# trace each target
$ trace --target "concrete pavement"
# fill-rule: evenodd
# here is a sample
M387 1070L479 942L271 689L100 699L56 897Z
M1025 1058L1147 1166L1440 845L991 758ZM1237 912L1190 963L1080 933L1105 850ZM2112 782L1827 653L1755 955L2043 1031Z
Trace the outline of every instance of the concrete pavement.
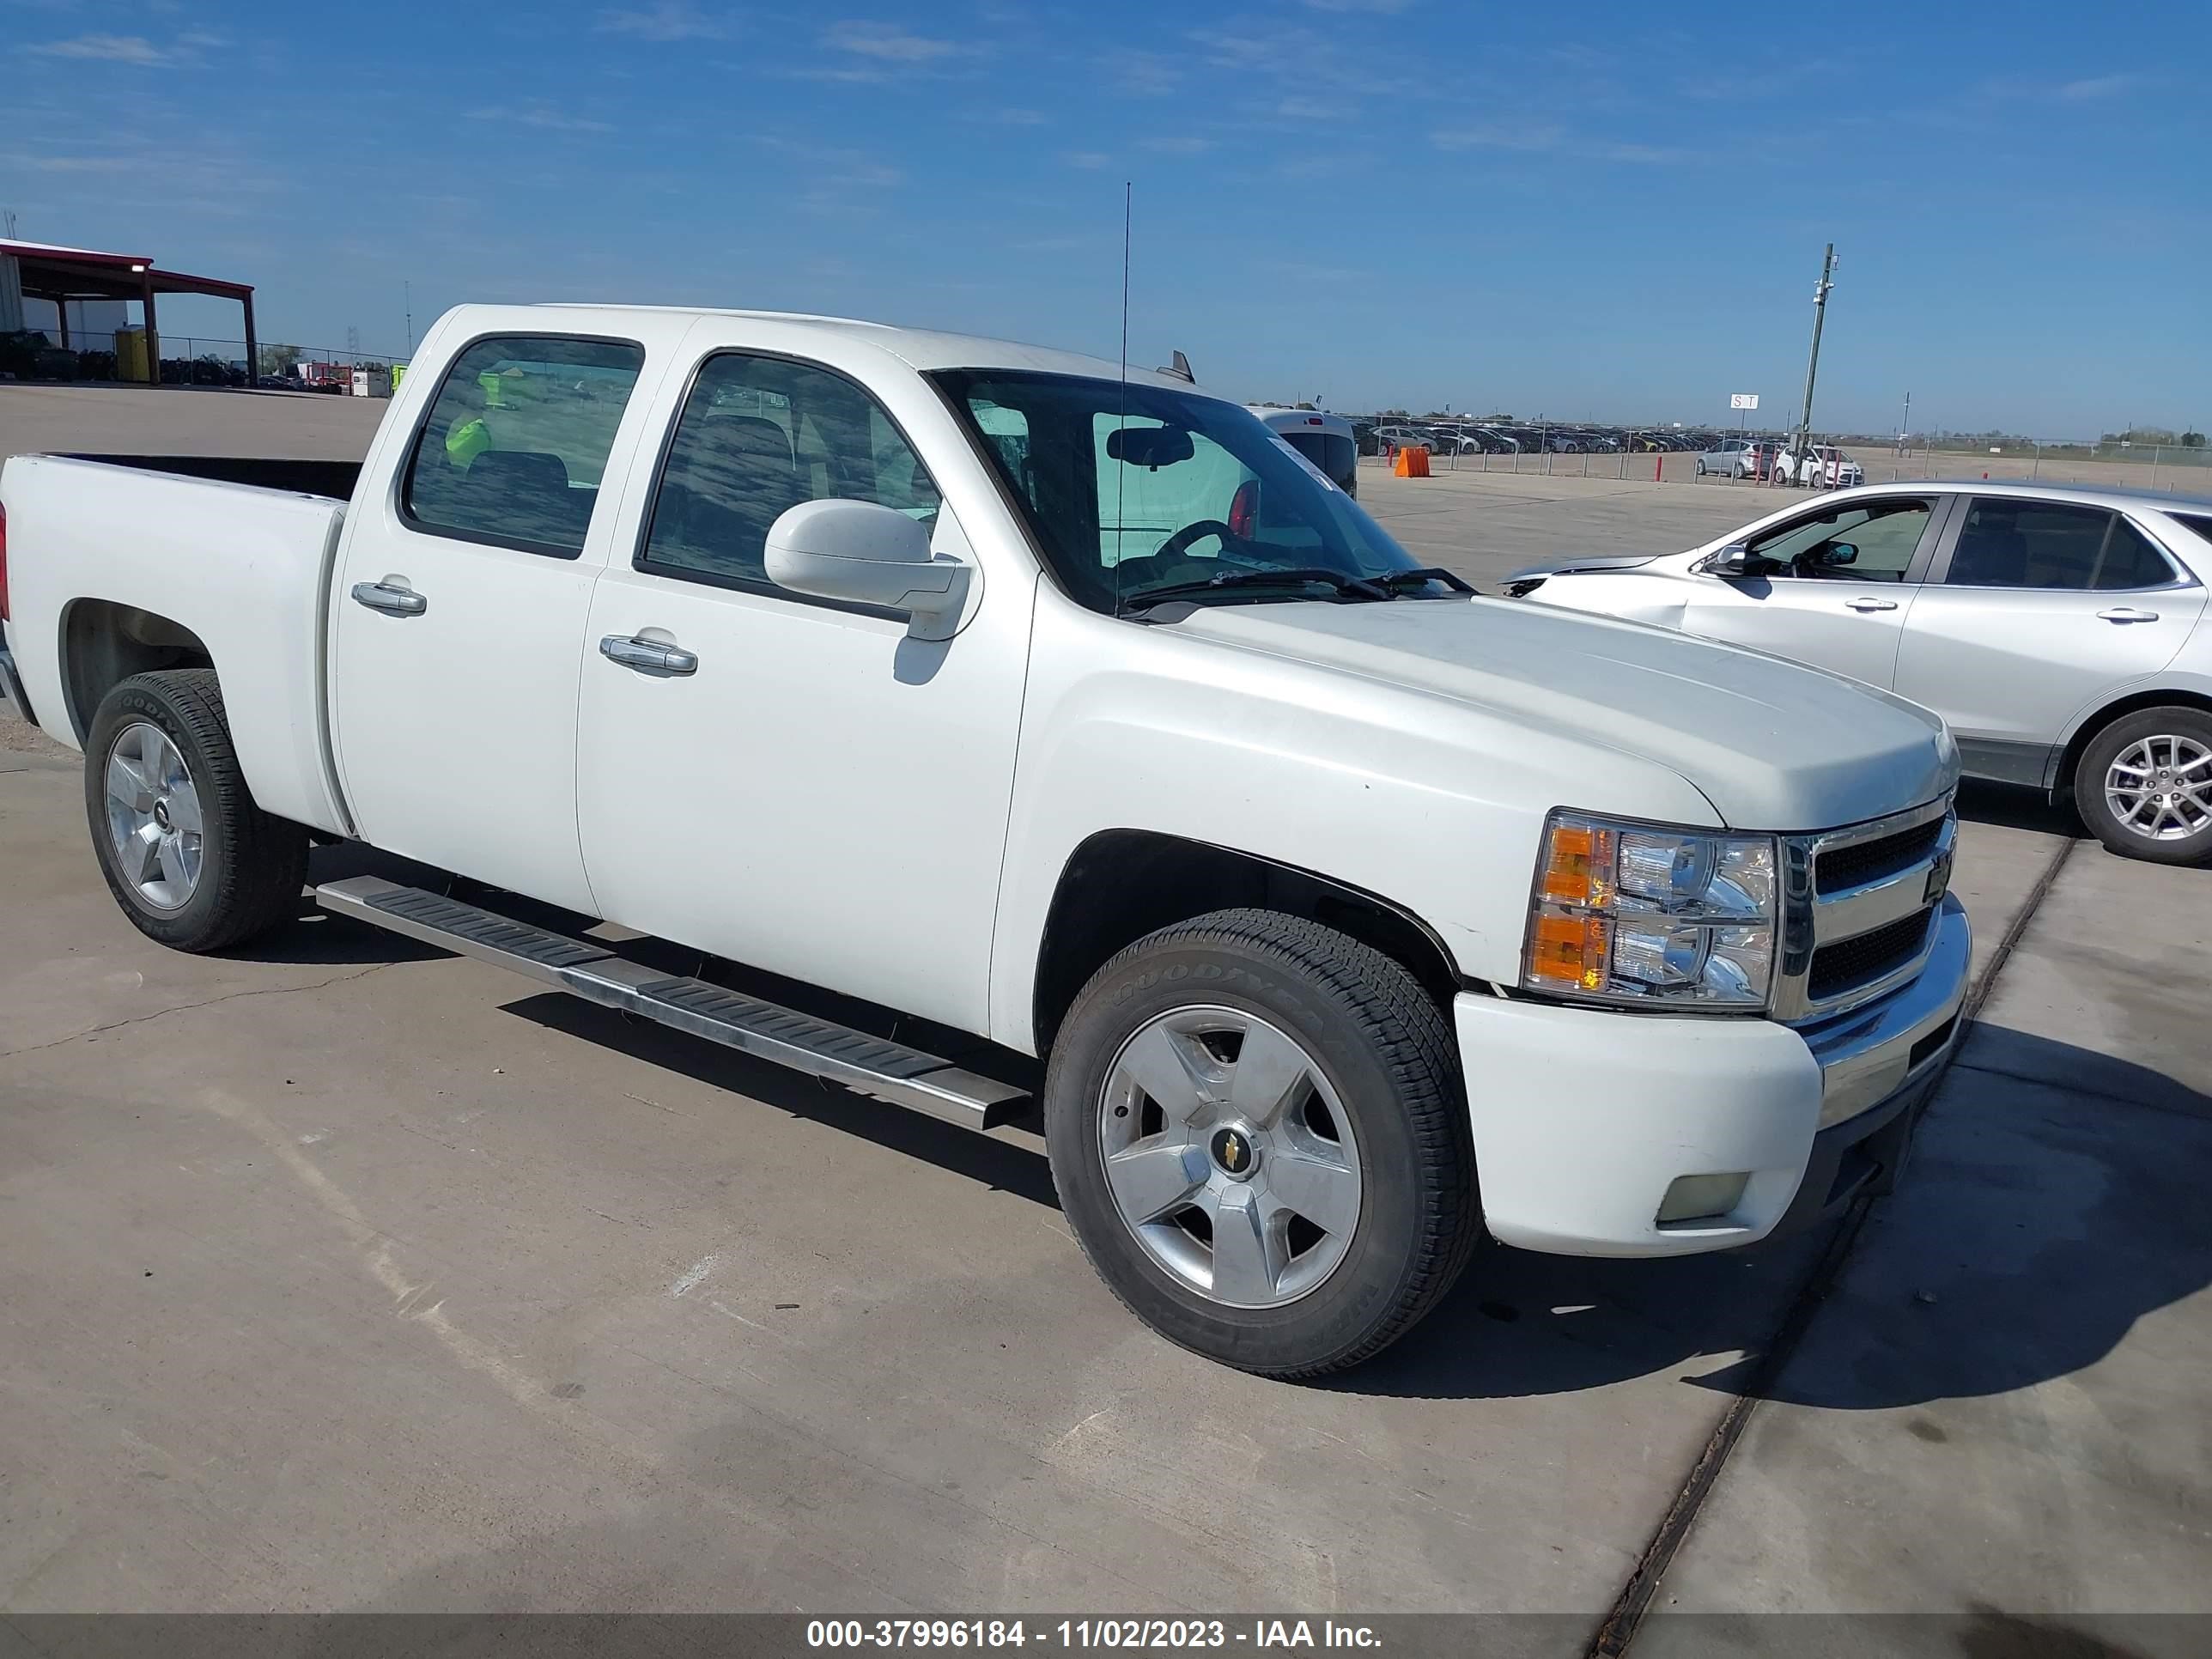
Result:
M526 987L491 969L313 914L249 954L189 959L148 945L115 912L88 856L74 764L14 749L0 775L0 911L11 942L0 968L0 1439L14 1468L0 1492L0 1606L10 1611L94 1607L1364 1608L1598 1612L1624 1579L1820 1240L1682 1263L1583 1262L1490 1250L1447 1308L1401 1348L1330 1389L1285 1389L1208 1366L1150 1337L1098 1287L1067 1238L1032 1133L971 1137ZM1993 940L2053 845L2031 828L1968 823L1960 881ZM1544 1626L1554 1650L1578 1649L1585 1623Z
M114 910L88 850L76 757L0 716L0 1609L771 1608L931 1611L1519 1610L1565 1615L1522 1632L1529 1651L1578 1652L1635 1567L1826 1240L1675 1263L1583 1262L1487 1250L1446 1309L1385 1358L1325 1389L1284 1388L1214 1369L1150 1337L1097 1285L1066 1235L1030 1129L971 1136L526 986L489 968L314 913L246 953L191 959L152 947ZM2212 1454L2198 1394L2212 1340L2212 1248L2200 1199L2212 1074L2203 1034L2208 875L2127 864L2076 847L2019 936L1899 1195L1883 1202L1708 1493L1653 1604L1662 1612L1848 1609L2072 1613L2204 1607ZM1368 470L1363 499L1419 552L1486 582L1548 552L1667 551L1765 511L1759 491L1476 472L1380 481ZM91 388L23 446L13 387L0 389L0 446L358 455L377 410L337 399L159 392L154 426ZM1985 974L2074 831L2015 794L1968 789L1958 873ZM1682 1651L1696 1629L1660 1619L1637 1650ZM374 856L325 850L318 879Z
M1689 1379L1765 1340L1811 1243L1675 1265L1564 1261L1492 1250L1415 1339L1332 1389L1290 1389L1215 1368L1152 1338L1096 1282L1065 1232L1034 1135L977 1139L333 919L307 920L247 954L196 960L150 946L117 915L85 848L79 779L68 764L29 756L0 778L0 1608L635 1607L871 1609L1498 1608L1587 1613L1609 1598L1723 1401Z
M2203 1037L2204 988L2212 975L2212 917L2203 872L2149 867L2076 845L2017 945L1922 1129L1905 1184L1872 1218L1836 1289L1732 1457L1666 1583L1669 1610L1880 1611L1970 1614L1978 1607L2067 1622L2144 1613L2212 1613L2212 1431L2200 1384L2212 1362L2212 1218L2203 1185L2212 1162L2212 1056ZM2144 1650L2202 1651L2203 1627L2172 1629Z

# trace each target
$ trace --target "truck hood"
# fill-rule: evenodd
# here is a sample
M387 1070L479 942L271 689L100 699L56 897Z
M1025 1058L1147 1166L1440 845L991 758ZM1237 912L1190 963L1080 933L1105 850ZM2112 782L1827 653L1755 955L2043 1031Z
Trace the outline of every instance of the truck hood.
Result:
M1955 744L1937 714L1886 692L1800 664L1640 623L1482 599L1349 604L1310 602L1193 608L1176 631L1319 665L1488 711L1518 726L1553 730L1666 766L1704 793L1728 827L1790 832L1826 829L1878 817L1932 799L1954 787L1959 772ZM1571 779L1561 777L1561 801L1572 805Z

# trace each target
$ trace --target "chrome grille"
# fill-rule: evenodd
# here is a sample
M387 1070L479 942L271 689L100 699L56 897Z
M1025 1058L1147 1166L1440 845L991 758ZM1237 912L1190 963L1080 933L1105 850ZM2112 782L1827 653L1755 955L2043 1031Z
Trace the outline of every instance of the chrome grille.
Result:
M1808 977L1808 995L1815 1004L1829 1000L1874 980L1883 978L1922 953L1929 927L1929 911L1923 909L1873 931L1815 948Z
M1843 829L1782 840L1782 936L1774 1012L1786 1022L1830 1017L1873 1000L1915 976L1925 962L1933 933L1930 917L1947 885L1956 833L1948 797L1904 812Z
M1825 896L1854 888L1894 873L1922 860L1944 834L1945 820L1939 818L1893 835L1822 850L1818 855L1814 874L1816 894Z

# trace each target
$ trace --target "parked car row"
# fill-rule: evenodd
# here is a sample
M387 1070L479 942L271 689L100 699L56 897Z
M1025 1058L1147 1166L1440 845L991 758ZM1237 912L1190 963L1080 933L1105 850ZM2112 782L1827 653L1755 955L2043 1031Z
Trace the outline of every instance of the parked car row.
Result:
M1437 454L1604 454L1704 451L1720 441L1715 434L1700 431L1498 422L1384 422L1357 420L1352 422L1361 455L1389 455L1399 448L1419 445Z
M1778 440L1725 438L1699 454L1695 466L1698 477L1717 475L1738 479L1798 484L1822 488L1849 488L1865 483L1863 469L1838 447L1815 443L1802 455L1793 454L1789 445Z

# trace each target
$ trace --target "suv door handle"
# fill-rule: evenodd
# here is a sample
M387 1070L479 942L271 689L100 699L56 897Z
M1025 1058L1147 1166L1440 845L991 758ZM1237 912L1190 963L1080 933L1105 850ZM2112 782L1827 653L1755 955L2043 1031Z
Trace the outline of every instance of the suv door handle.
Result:
M352 599L366 607L397 616L415 616L423 614L427 609L427 598L405 587L383 583L356 583L350 590Z
M2101 611L2095 614L2099 618L2117 623L2156 622L2160 613L2124 606Z
M599 644L601 653L613 662L646 672L674 676L687 676L696 672L699 659L695 653L659 642L627 636L605 636Z
M1844 601L1846 607L1861 613L1892 611L1899 608L1898 602L1883 599L1866 597L1857 597Z

